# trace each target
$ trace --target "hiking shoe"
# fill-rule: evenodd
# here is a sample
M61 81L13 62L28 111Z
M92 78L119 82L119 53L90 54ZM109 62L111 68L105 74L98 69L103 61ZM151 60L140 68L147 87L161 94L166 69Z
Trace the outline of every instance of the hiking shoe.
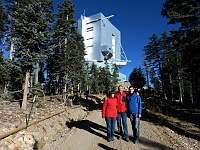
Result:
M110 139L106 140L109 142L112 140Z
M128 138L123 137L123 139L128 142L129 142L129 138L127 137Z
M139 140L137 138L134 142L134 144L140 143L139 142Z
M125 141L129 142L129 138L125 138Z

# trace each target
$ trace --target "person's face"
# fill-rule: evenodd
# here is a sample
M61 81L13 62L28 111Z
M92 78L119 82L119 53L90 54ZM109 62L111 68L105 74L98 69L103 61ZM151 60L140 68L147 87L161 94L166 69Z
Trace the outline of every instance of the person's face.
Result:
M131 87L129 90L129 91L132 95L134 92L134 88Z
M123 92L123 87L121 85L119 88L120 93L121 92Z

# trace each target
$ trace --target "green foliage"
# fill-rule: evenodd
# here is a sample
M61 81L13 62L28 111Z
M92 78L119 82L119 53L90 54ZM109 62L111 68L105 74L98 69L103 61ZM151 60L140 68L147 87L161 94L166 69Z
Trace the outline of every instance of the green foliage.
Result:
M161 84L159 79L155 72L156 71L152 68L151 67L150 74L150 79L152 80L150 80L152 84L155 89L155 90L159 91L161 88Z
M94 63L92 63L91 68L89 74L90 74L88 84L89 82L89 87L90 93L95 94L99 93L99 88L98 83L99 85L99 79L98 81L99 77L99 71L97 67Z
M112 80L111 85L111 90L116 90L117 83L119 82L118 76L119 78L118 69L117 65L113 65L112 68L113 66L112 71L113 69L112 76L111 82Z
M4 37L3 36L3 32L5 31L5 27L6 17L7 17L2 4L2 0L0 0L0 38Z
M178 24L180 25L179 29L170 31L170 35L167 34L165 30L159 39L154 33L151 38L150 36L150 41L144 50L145 52L145 66L149 70L151 82L157 90L161 90L166 97L171 100L178 99L182 102L190 101L192 103L199 103L200 91L200 77L199 79L200 69L199 65L200 63L200 50L199 52L200 44L200 18L199 14L200 8L200 4L198 0L193 0L187 1L183 0L179 1L167 0L166 1L163 6L164 6L162 10L161 15L169 20L168 24Z
M47 60L47 76L51 82L56 80L56 87L58 88L59 85L64 85L65 83L76 84L76 85L80 83L84 78L82 75L84 71L84 49L83 38L77 31L76 21L74 16L75 14L74 6L70 0L66 0L64 1L58 5L58 12L56 15L56 19L55 26L53 26L53 36L52 45L51 43L52 50Z
M9 21L11 25L9 30L11 31L11 37L14 37L14 42L15 50L14 55L17 60L20 61L20 64L23 70L29 70L33 69L33 66L38 60L43 61L45 57L46 53L47 45L50 39L50 34L49 30L50 26L50 22L53 16L52 15L50 11L52 6L50 4L50 7L48 1L43 1L37 0L33 1L29 0L25 1L18 1L18 2L7 0L8 4L7 6L10 17Z
M8 68L9 65L7 61L6 63L6 59L4 59L3 54L4 53L2 48L1 50L0 48L0 75L1 73L0 84L4 85L7 80L8 80L9 76L9 70L6 69L9 69L10 67ZM2 0L0 0L0 46L2 43L1 44L1 39L3 36L5 31L5 27L6 17L7 17L2 4Z
M21 90L23 86L26 72L30 72L31 78L29 76L29 84L32 88L40 86L46 90L46 93L55 94L63 93L64 87L67 87L67 91L64 91L64 93L69 92L73 89L77 91L79 86L82 91L86 91L86 86L89 85L90 92L96 94L108 90L113 89L118 81L117 76L118 78L117 68L110 69L108 65L102 68L98 68L93 64L90 69L84 59L85 53L85 48L83 38L77 30L77 22L74 16L75 12L74 4L69 0L65 0L58 5L58 10L57 14L53 15L53 0L37 0L33 1L29 0L25 1L5 0L8 17L7 22L7 29L8 39L6 45L9 49L11 45L11 40L14 48L13 56L14 54L13 60L4 59L2 51L0 54L0 73L1 75L0 84L4 87L3 85L8 85L9 90ZM0 4L0 27L3 27L3 22L6 17ZM38 73L38 78L39 83L37 85L32 82L37 74ZM36 67L39 64L38 72L36 71ZM22 94L18 94L18 97L22 97Z
M118 76L117 69L119 69L115 66L110 65L108 64L104 64L106 65L98 68L96 64L92 63L88 73L89 78L88 82L90 93L94 94L105 93L109 91L110 90L115 90L118 82Z
M146 83L144 75L142 71L141 67L138 67L134 68L134 69L131 73L129 77L129 81L131 85L137 88L143 88Z

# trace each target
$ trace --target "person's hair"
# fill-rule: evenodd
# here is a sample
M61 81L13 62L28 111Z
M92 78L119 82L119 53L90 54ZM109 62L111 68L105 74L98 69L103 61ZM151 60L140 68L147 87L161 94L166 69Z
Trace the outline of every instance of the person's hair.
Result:
M115 94L115 91L110 91L109 94L110 97L112 95L110 94Z
M129 86L129 90L131 88L136 89L132 86Z
M138 89L134 89L134 92L137 93L139 92Z
M124 87L121 85L118 86L118 91L120 87Z

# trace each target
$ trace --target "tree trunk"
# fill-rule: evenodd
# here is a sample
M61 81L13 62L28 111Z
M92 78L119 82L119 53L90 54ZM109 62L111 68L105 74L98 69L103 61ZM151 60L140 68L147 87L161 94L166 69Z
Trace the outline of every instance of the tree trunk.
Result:
M173 86L172 77L170 73L169 76L170 83L171 95L171 100L174 101L175 100L174 95L174 91Z
M193 94L193 89L192 91L193 87L192 89L192 83L190 81L190 98L192 105L194 103Z
M66 102L67 98L67 95L66 97L67 93L67 81L68 75L65 75L63 79L63 83L64 81L63 86L64 86L63 91L63 97L64 103L66 106L67 100Z
M56 94L60 93L59 92L59 74L56 74Z
M14 50L15 52L14 46L14 42L15 38L14 37L12 38L11 39L10 52L10 60L13 61L14 55Z
M178 82L180 94L179 96L181 104L182 102L183 104L183 90L181 82L182 82L181 79L180 74L178 74Z
M37 62L36 65L35 80L35 85L39 84L38 83L38 78L39 66L39 62Z
M27 107L27 98L28 90L28 86L30 73L29 69L26 73L25 81L24 88L23 100L22 105L22 110L25 110Z
M4 94L7 94L8 92L7 86L8 88L8 82L6 82L4 88Z

